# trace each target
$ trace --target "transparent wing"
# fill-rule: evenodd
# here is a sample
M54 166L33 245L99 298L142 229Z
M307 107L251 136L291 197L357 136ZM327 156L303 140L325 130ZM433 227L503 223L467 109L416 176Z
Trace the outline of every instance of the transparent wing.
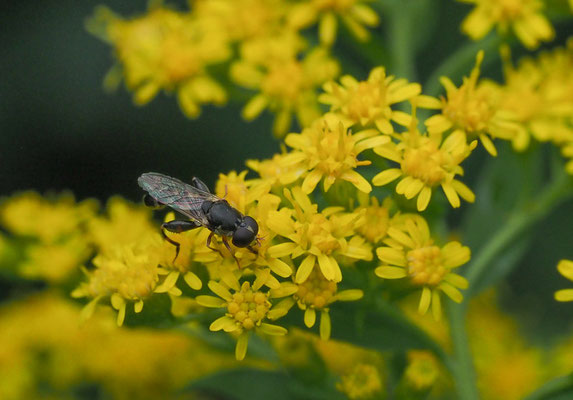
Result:
M174 178L158 173L143 173L138 179L138 185L157 201L204 225L208 225L208 220L202 211L201 206L205 200L215 202L221 199L210 193L197 188Z

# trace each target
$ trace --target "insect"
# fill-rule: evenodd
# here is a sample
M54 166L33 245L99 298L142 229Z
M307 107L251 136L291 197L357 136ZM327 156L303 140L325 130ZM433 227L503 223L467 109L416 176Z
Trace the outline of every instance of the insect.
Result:
M214 234L220 235L224 244L229 251L233 255L227 239L232 238L233 245L240 248L246 248L257 255L255 250L251 247L251 243L256 240L259 228L257 223L252 217L243 215L226 201L211 193L205 183L194 177L189 185L177 179L158 173L152 172L142 174L138 179L139 186L148 193L144 197L145 206L154 208L169 207L191 219L189 220L175 220L161 224L161 235L170 243L176 247L175 261L179 253L180 244L167 236L165 231L179 233L197 228L202 226L208 228L211 232L207 240L207 247L220 253L219 250L210 246Z

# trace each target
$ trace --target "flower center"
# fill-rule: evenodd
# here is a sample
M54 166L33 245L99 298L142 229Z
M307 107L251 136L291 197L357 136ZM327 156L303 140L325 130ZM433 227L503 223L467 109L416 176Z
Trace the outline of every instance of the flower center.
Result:
M301 64L293 60L293 62L282 64L275 63L270 69L262 85L263 92L271 96L286 100L293 103L298 99L303 82L303 72Z
M489 94L484 91L474 91L470 92L468 86L460 88L457 93L449 98L443 109L443 114L458 127L469 133L474 133L486 130L490 119L493 117L494 111L489 102Z
M412 282L417 285L429 285L434 286L440 283L448 271L443 265L440 248L436 246L428 246L408 251L407 256L408 265L407 269Z
M316 267L305 282L298 285L298 290L295 296L299 302L310 308L320 309L328 305L335 294L337 290L337 284L332 281L327 281L319 270Z
M258 326L265 317L271 306L271 304L268 300L268 295L262 292L252 290L248 281L242 284L241 290L233 294L233 300L227 304L228 315L232 318L245 330L251 330Z
M383 109L387 111L384 116L389 118L391 112L390 108L386 106L386 95L385 91L386 87L378 82L374 83L368 82L360 82L354 93L351 94L347 105L347 113L353 120L358 121L364 118L375 119L381 116Z
M427 141L423 145L417 148L408 148L405 150L403 160L401 164L401 168L404 173L415 178L419 179L427 185L434 186L438 184L444 180L446 173L442 167L445 163L444 155L433 141Z

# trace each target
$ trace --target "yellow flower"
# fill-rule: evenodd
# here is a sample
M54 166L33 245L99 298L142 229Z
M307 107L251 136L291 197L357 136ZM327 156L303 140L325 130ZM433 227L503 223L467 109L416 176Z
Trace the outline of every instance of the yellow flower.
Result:
M383 157L400 164L400 168L391 168L383 171L373 177L372 182L375 186L382 186L402 177L396 188L396 193L404 195L408 200L417 196L417 208L419 212L425 210L430 201L433 189L440 185L452 207L456 208L460 206L460 196L465 200L471 202L475 201L475 195L465 184L455 179L456 175L463 175L463 169L459 164L467 158L476 145L475 141L468 144L462 131L454 131L443 142L441 135L421 135L413 125L409 132L402 133L402 140L398 143L390 143L374 148L374 152Z
M364 41L368 40L370 36L368 31L365 27L373 27L378 25L379 21L378 15L369 7L364 4L367 0L312 0L299 3L292 8L288 16L289 25L297 29L301 29L314 24L318 19L319 23L319 34L320 42L328 46L332 45L336 39L337 23L337 16L347 26L350 32L360 40Z
M39 239L41 243L52 244L63 241L66 237L78 235L87 221L94 216L97 208L97 202L90 200L76 203L74 197L69 193L64 193L53 198L47 197L45 198L34 192L25 192L13 196L3 201L0 210L0 221L7 230L16 235L34 237Z
M367 204L359 207L354 211L359 213L364 209L363 213L356 223L355 228L357 232L371 243L377 244L384 239L391 222L390 213L390 209L392 206L392 201L389 197L385 198L381 205L377 198L372 197Z
M264 282L257 279L252 285L246 281L240 284L238 279L227 279L224 284L211 280L207 286L220 297L202 295L197 297L196 301L205 307L226 308L226 314L213 322L210 326L211 331L235 332L238 336L235 352L236 360L243 360L247 352L248 336L249 331L257 330L270 335L285 335L288 331L282 327L264 322L272 308L271 300L273 297L272 292L263 292L259 290ZM287 291L281 295L289 295Z
M342 280L342 273L336 257L344 256L355 260L359 259L368 260L372 258L370 247L363 243L350 242L345 239L354 234L353 226L360 215L352 213L348 214L341 214L342 207L329 207L319 213L317 205L313 204L299 186L293 188L292 192L285 188L284 195L292 205L294 209L284 208L278 211L270 212L267 224L271 231L289 240L286 242L274 245L268 249L268 253L273 256L279 258L288 256L293 259L305 255L296 272L295 283L302 283L308 278L317 263L327 280L338 282Z
M285 139L285 143L294 149L294 153L300 155L302 165L309 171L302 182L302 189L306 194L311 193L319 182L323 179L323 188L326 193L336 181L348 181L361 191L368 193L373 189L366 179L354 170L359 166L368 165L372 162L365 160L360 162L357 158L362 151L388 143L391 139L386 136L379 135L377 131L373 129L361 131L353 134L336 118L323 118L314 122L311 127L304 129L301 134L290 133Z
M502 314L494 301L493 292L487 292L478 298L472 299L468 312L467 331L476 371L478 388L480 392L481 398L491 400L518 400L524 398L543 383L547 361L543 359L540 349L527 342L520 332L516 322L507 315Z
M392 121L405 126L409 126L411 122L411 116L401 111L392 110L391 106L398 103L411 99L420 94L421 86L417 83L410 83L405 79L396 79L392 76L387 76L384 67L377 67L371 71L366 81L358 81L350 75L345 75L340 79L341 84L332 81L322 85L325 92L319 96L319 101L331 106L330 111L336 114L348 125L359 124L363 126L374 124L383 134L390 134L394 132Z
M462 30L474 40L478 40L482 38L496 25L501 34L506 34L510 27L522 43L531 50L538 46L540 41L547 41L552 40L555 34L552 26L548 20L541 12L544 7L544 2L540 0L458 0L460 1L475 4L475 7L462 23Z
M85 262L91 253L90 249L86 240L78 235L70 237L69 239L61 243L49 244L36 244L32 245L26 249L26 259L19 267L19 271L24 277L34 279L44 279L51 283L59 283L64 281L76 272L77 268L84 262Z
M228 36L230 40L236 41L240 41L258 37L264 37L272 34L281 27L281 21L287 11L287 3L283 0L244 0L240 1L232 0L191 0L194 15L199 19L209 24L217 27Z
M272 319L280 318L288 312L292 306L296 303L301 310L304 310L304 322L307 327L311 328L315 325L316 319L316 312L320 311L320 325L319 329L321 340L329 340L331 331L331 321L328 307L336 301L354 301L363 298L363 291L356 289L338 291L337 283L326 279L322 273L318 269L314 269L305 281L294 286L296 292L278 304L271 315ZM292 291L292 286L289 285L282 288L271 290L272 293L282 297L288 292Z
M462 302L462 293L458 290L468 288L468 280L450 271L468 262L470 258L470 249L453 240L442 247L437 246L431 238L429 228L426 222L421 216L408 218L402 228L392 227L388 229L389 240L385 241L387 246L380 247L375 251L382 263L375 271L376 275L385 279L396 279L407 278L413 286L423 288L418 309L421 314L425 314L431 304L433 317L438 321L441 316L441 309L440 290L457 303Z
M408 360L408 365L404 373L404 380L406 385L417 391L424 391L432 388L440 375L440 371L439 364L435 357L431 352L417 350L413 350L408 352L407 356Z
M341 381L336 384L336 388L347 396L350 400L372 399L381 394L383 387L382 379L379 370L374 365L363 363L361 363L353 366L350 372L341 377Z
M520 130L513 140L513 145L516 150L523 150L528 147L530 135L539 141L550 141L558 145L573 141L573 128L570 122L573 111L573 78L570 72L573 68L573 40L569 40L566 48L557 48L549 52L542 53L535 59L522 57L517 68L512 65L509 47L502 48L502 53L504 64L505 84L497 87L500 94L500 107L512 113L520 126Z
M458 89L449 78L443 76L440 80L446 91L446 97L441 97L441 114L435 115L426 120L425 124L430 135L441 134L451 128L456 132L463 132L470 141L477 137L491 155L496 156L497 152L490 137L512 140L520 128L513 120L514 116L509 112L500 109L496 101L499 97L498 93L492 92L492 85L478 85L480 66L483 59L483 51L479 51L476 58L476 64L471 73L469 78L464 78L463 83Z
M255 179L251 180L254 186L262 186L276 188L289 185L299 179L307 171L301 164L305 157L303 153L290 152L292 153L274 154L271 159L261 160L247 160L246 164L249 168L258 173L261 179Z
M567 260L561 260L558 264L557 268L560 273L566 278L573 281L573 261ZM555 300L563 302L569 301L573 301L573 289L562 289L555 292Z
M164 244L157 233L139 241L128 245L119 244L114 247L110 247L107 252L98 254L92 261L95 269L91 271L85 270L89 282L84 282L72 292L72 296L77 298L86 297L93 299L84 308L83 317L87 318L91 316L98 302L103 298L109 297L113 308L118 311L117 324L121 326L124 322L127 302L133 303L135 313L141 312L145 299L152 295L158 285L160 272L159 267L159 260L160 248Z
M325 82L334 78L338 73L339 69L338 64L328 53L325 49L315 48L300 58L298 50L292 51L292 55L286 50L288 54L275 57L267 52L269 47L274 47L273 38L268 38L269 44L263 43L243 51L241 60L233 64L231 71L231 77L239 84L248 88L261 91L244 106L243 117L248 120L256 118L263 110L267 108L276 113L273 129L274 134L280 137L284 135L290 127L293 112L302 126L307 126L320 115L316 91ZM299 45L291 44L293 48L298 49Z
M118 75L122 72L128 88L133 91L136 104L143 105L153 99L160 90L175 91L182 111L189 117L197 117L200 113L200 105L206 103L222 104L226 102L226 93L222 86L210 77L206 70L207 66L225 61L230 55L226 36L222 30L196 19L190 14L181 13L162 7L155 7L143 16L127 20L122 19L103 8L88 22L88 29L94 32L103 31L102 36L114 46L114 52L121 66L112 70L106 79L108 86L119 81Z
M113 197L109 199L106 208L107 216L99 216L91 219L88 224L88 234L89 240L93 242L101 252L106 253L108 249L117 247L118 244L129 245L158 232L158 228L152 224L150 210L142 205L137 206L119 197Z

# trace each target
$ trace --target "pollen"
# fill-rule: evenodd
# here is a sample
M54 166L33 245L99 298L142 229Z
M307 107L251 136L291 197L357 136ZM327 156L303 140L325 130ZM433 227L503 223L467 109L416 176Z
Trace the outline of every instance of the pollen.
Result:
M268 295L262 292L253 290L249 282L244 282L241 287L241 290L232 295L232 300L228 302L227 306L228 316L234 319L239 326L246 330L251 330L258 326L266 316L272 304L268 301Z
M443 263L440 248L436 246L429 246L411 250L406 254L407 264L407 270L413 284L418 285L425 285L434 286L438 285L449 271L443 265Z

